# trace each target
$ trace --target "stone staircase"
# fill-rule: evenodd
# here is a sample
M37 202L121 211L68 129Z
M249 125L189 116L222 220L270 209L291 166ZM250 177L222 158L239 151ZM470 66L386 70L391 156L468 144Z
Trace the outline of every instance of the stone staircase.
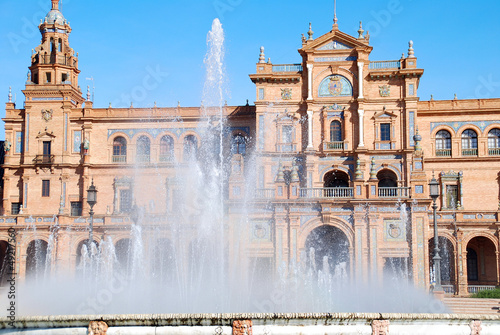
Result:
M444 302L451 312L457 314L475 314L496 315L500 315L500 299L488 299L466 298L445 297Z

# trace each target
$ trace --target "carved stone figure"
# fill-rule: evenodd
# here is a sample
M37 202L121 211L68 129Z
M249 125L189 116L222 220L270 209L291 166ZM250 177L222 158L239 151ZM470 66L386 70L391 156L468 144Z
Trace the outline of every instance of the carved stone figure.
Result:
M91 335L105 335L107 334L108 326L104 321L91 321L88 328L88 334Z

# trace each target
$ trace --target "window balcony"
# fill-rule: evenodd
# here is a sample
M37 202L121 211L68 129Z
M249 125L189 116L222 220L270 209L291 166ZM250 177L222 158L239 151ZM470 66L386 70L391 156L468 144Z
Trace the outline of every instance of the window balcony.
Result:
M488 155L491 156L500 156L500 148L489 148L488 151Z
M280 143L276 144L276 151L279 152L296 152L297 148L296 144L290 143Z
M49 165L54 164L54 155L36 155L36 156L33 160L34 164L42 164Z
M348 187L333 187L329 188L304 188L300 190L300 197L303 198L310 198L308 199L315 198L353 198L354 194L354 188Z
M409 192L410 188L406 187L381 187L379 188L378 189L378 194L379 198L408 198L409 196Z
M462 149L462 156L477 156L478 154L478 149L476 148L472 148L474 149Z
M436 149L436 156L439 157L451 157L451 149Z
M150 155L137 155L136 158L136 162L139 163L150 163Z
M344 150L344 141L335 141L333 142L325 142L324 145L324 151L339 151Z
M161 162L173 162L174 160L174 156L172 154L169 154L165 155L160 155L159 160Z
M275 198L275 189L256 189L255 196L255 198L260 199L271 199Z
M112 158L112 162L115 163L126 163L127 156L125 155L113 155Z

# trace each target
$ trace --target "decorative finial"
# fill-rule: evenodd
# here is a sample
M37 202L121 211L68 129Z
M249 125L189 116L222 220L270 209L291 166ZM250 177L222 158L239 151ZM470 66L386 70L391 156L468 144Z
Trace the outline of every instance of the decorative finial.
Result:
M431 96L430 100L433 101L434 100L433 95L432 93Z
M410 39L408 53L408 57L411 58L415 57L414 52L413 45L413 41L411 40Z
M419 133L419 130L417 126L416 133L414 136L414 140L415 144L414 149L415 147L415 151L421 151L422 149L420 143L422 139L422 137Z
M370 172L370 179L372 180L376 180L377 178L376 165L375 161L375 157L372 157L371 161Z
M356 165L356 169L355 176L356 180L362 180L363 178L363 173L361 169L361 162L359 158L357 158Z
M180 101L178 101L177 107L180 108Z
M335 27L338 23L338 21L336 13L336 0L334 0L334 25Z
M401 58L402 59L406 58L405 57L404 53L402 53Z
M306 42L306 38L304 34L302 32L301 37L302 43L305 43Z
M112 103L110 101L109 104L108 108L112 108Z
M132 100L130 107L131 108L135 107L133 106L133 102Z
M59 0L51 0L52 2L52 10L59 10Z
M455 92L454 96L454 100L457 100L457 94Z
M300 178L298 173L299 169L297 165L294 164L292 167L291 176L291 182L297 183L300 182Z
M90 101L90 88L91 87L87 86L87 101Z
M269 56L267 63L270 64L271 64L271 59Z
M260 49L259 63L265 63L265 59L264 48L262 45Z
M12 92L11 87L9 87L8 102L11 103L12 103Z
M156 109L157 105L156 101L154 101L154 102L154 106Z
M363 39L363 35L364 31L362 27L362 21L360 21L359 26L359 30L357 31L359 35L358 34L358 39Z
M281 161L279 164L278 171L276 179L276 182L282 182L286 181L284 179L284 174L283 167L281 163Z
M309 23L309 31L307 32L308 36L308 40L313 40L313 36L314 32L312 30L312 23Z

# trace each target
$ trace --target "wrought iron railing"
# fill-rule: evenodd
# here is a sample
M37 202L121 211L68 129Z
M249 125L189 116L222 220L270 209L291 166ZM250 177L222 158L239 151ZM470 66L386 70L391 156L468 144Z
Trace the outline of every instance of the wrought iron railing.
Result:
M54 162L54 155L36 155L36 156L33 160L34 163L37 164L53 164Z
M462 156L477 156L478 154L478 150L477 148L473 148L471 149L462 149Z
M303 198L352 198L354 195L354 188L348 187L333 187L331 188L302 188L300 191L300 197Z
M378 192L379 194L379 198L405 198L409 197L409 192L410 188L406 187L379 187Z
M439 157L451 157L451 149L436 149L436 156Z
M126 163L126 159L128 157L125 155L113 155L112 158L112 162L115 163Z
M369 69L377 70L382 69L400 69L401 67L401 62L396 60L394 61L374 61L370 62L369 67Z
M493 156L500 156L500 148L492 148L488 149L488 155Z

